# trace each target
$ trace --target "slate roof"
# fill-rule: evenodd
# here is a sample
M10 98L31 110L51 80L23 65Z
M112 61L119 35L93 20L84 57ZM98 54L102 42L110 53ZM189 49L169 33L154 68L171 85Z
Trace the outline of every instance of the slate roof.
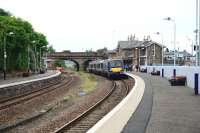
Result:
M140 47L147 47L155 43L160 46L163 47L161 46L165 47L165 46L153 41L144 41L132 40L130 41L119 41L118 43L118 47L122 48L123 49L130 49Z
M117 52L116 49L112 49L114 50L108 50L107 53L116 53Z
M129 49L137 47L143 42L140 41L133 40L131 41L119 41L118 43L118 47L122 48L123 49Z
M185 56L193 56L191 54L186 51L182 51L180 52L176 52L179 54L183 54Z

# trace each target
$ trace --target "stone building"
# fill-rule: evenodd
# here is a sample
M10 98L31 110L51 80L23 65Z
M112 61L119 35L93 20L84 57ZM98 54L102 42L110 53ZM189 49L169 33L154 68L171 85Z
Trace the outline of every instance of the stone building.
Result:
M116 49L112 50L108 50L107 53L108 58L117 58L117 53Z
M176 64L179 65L185 65L190 64L192 65L194 61L193 60L193 56L185 50L183 51L175 51L176 59ZM174 62L174 51L165 51L164 54L164 63L167 64L173 64Z
M163 50L164 46L156 42L152 41L148 38L149 39L145 39L142 41L136 40L135 37L126 41L120 41L118 42L117 53L117 57L122 58L127 64L138 65L157 65L162 64L162 60Z

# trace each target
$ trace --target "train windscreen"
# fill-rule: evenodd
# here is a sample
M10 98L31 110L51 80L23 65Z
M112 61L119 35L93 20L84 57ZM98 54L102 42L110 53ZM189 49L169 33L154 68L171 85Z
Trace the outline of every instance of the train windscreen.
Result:
M110 62L110 66L111 68L116 67L122 67L123 66L123 62L120 60L114 60Z

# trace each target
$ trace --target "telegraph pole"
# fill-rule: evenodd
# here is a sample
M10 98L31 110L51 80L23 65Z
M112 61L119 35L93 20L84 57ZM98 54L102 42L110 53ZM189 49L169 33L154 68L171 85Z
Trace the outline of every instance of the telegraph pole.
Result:
M4 80L6 80L6 60L7 56L6 49L6 34L4 37L4 72L3 70L4 74Z
M196 66L200 65L199 64L199 52L200 48L199 50L198 45L199 47L198 43L199 45L198 40L199 42L198 37L199 33L198 35L199 31L198 27L199 23L199 0L196 0L196 24L195 35L196 33L195 38L195 49L196 53L195 51L196 55Z
M198 8L197 11L198 9L197 14L198 19L197 17L198 20L198 23L197 23L199 27L199 29L197 26L198 30L198 39L199 37L198 45L199 43L198 47L199 45L198 50L198 64L200 67L200 1L196 4L199 4L197 8ZM198 1L199 0L197 0L197 1Z

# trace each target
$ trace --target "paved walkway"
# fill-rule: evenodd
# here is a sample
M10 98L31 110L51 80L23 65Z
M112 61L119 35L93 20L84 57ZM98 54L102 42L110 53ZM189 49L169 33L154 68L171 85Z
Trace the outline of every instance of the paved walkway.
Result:
M21 77L9 78L5 80L1 79L0 80L0 85L3 85L13 83L24 81L31 80L44 77L47 77L51 75L56 74L56 71L47 71L47 73L43 74L33 75L29 77Z
M148 80L148 77L144 77L135 73L133 74L140 76L144 80L145 84L145 89L142 100L141 101L139 105L134 113L131 117L128 122L124 128L122 132L125 133L144 133L146 129L147 125L151 115L153 100L153 91L152 86L150 80Z
M144 132L149 133L200 133L200 96L195 96L193 90L190 88L182 86L170 86L168 81L164 78L162 78L158 76L152 76L148 74L138 73L133 73L140 76L145 79L145 83L149 81L148 86L149 82L151 87L152 86L153 93L152 94L153 102L152 111L150 115L149 120L145 119L148 124L147 125L143 124L143 129L145 129ZM137 130L133 130L128 132L133 133ZM144 101L144 106L146 103L148 107L149 103L145 102ZM141 112L140 111L140 116L142 112L145 115L145 111ZM134 121L130 121L131 122L126 125L132 125L130 124ZM146 86L145 91L150 87ZM142 101L141 104L142 106ZM136 115L138 114L133 114Z

